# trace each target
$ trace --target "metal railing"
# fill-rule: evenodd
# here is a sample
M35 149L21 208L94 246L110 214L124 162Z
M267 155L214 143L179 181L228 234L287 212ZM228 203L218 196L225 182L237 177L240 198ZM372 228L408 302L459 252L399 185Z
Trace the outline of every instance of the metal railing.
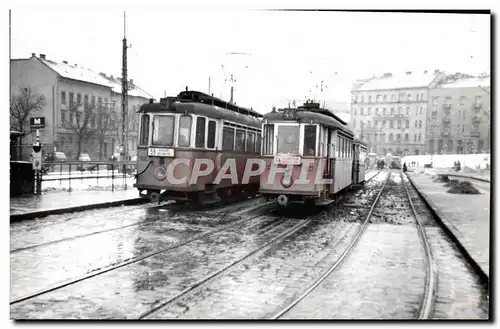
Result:
M42 189L58 189L63 188L70 192L74 190L78 185L92 183L95 185L90 185L91 188L97 188L110 187L113 192L116 189L126 189L132 186L136 171L136 162L102 161L97 162L93 161L45 161L42 165Z

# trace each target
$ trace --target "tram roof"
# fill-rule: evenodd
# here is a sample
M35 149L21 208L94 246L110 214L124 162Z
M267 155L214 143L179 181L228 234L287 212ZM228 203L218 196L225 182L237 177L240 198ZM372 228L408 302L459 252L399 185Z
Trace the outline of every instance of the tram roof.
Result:
M354 138L354 143L362 145L366 147L367 147L367 143L360 139L356 138Z
M151 103L142 105L139 112L146 113L187 113L206 116L210 118L227 120L239 124L246 125L260 129L262 122L261 115L259 114L260 117L245 113L243 111L239 112L218 106L201 102L189 101L175 97L169 97L167 98L162 98L159 103Z
M297 108L280 109L276 111L271 112L264 115L264 119L275 121L295 121L304 123L311 122L322 124L331 127L336 128L351 136L354 136L353 132L348 129L346 123L328 110L317 107L302 106ZM311 104L312 103L307 103L303 105Z

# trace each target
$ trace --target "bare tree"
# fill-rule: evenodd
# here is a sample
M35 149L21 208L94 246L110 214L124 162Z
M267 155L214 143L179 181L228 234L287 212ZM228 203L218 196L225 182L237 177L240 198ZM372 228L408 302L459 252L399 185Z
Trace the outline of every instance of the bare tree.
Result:
M109 109L105 106L99 105L97 111L92 118L92 126L95 127L95 134L99 143L99 159L103 161L103 148L106 137L113 133L116 128L116 123L114 119L114 116Z
M63 125L72 130L76 138L78 145L78 149L76 159L80 156L82 148L82 142L89 139L93 135L96 133L96 129L91 127L91 120L95 113L95 106L93 105L76 103L70 104L68 108L69 116L69 120L65 119L64 118Z
M21 91L15 90L11 96L10 101L10 124L11 128L25 134L25 128L31 114L36 111L41 111L46 102L44 96L33 92L31 87L27 86L27 87L19 89ZM20 145L22 145L22 136L20 139ZM27 129L26 133L28 134L31 132Z

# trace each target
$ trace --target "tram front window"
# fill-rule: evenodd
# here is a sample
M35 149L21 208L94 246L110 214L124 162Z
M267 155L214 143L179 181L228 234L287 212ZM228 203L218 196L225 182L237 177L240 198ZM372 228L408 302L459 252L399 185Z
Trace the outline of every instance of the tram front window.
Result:
M298 126L278 126L277 154L294 154L299 155L299 142L300 132Z

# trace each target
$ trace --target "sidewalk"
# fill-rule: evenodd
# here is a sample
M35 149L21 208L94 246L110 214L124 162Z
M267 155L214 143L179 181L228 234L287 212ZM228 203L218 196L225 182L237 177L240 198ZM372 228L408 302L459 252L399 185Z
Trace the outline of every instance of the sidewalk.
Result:
M136 188L130 187L129 189L116 191L97 191L75 192L66 192L10 198L10 212L11 222L62 213L114 206L125 204L136 204L148 201L139 197L139 193Z
M449 188L443 187L444 183L434 183L431 175L416 173L408 173L409 178L444 224L457 240L485 275L489 279L490 217L490 193L484 191L480 194L475 195L471 194L451 194L446 192Z

